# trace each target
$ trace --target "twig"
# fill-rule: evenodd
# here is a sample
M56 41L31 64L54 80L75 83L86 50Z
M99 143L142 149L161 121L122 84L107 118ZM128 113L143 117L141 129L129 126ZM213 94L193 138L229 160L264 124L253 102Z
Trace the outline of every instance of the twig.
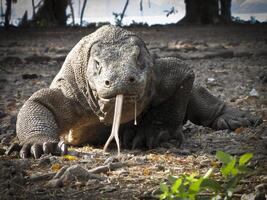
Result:
M78 194L85 192L92 190L98 189L100 186L94 186L96 187L91 187L84 190L75 192L70 194L70 196L80 195Z
M33 174L35 175L30 176L30 180L33 181L38 181L51 178L57 173L55 172L50 172L50 173L39 175Z
M97 174L102 173L109 172L107 171L118 169L116 168L120 168L126 165L120 162L116 162L118 163L110 163L106 165L96 167L92 169L88 170L91 173Z

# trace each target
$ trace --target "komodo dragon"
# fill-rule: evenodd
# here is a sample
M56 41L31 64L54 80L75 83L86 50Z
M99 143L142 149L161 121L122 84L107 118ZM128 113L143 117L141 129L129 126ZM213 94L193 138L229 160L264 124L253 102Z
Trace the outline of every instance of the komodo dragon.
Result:
M129 147L130 144L133 148L143 145L149 148L157 146L160 141L169 138L181 138L182 132L182 125L188 120L196 124L210 127L216 130L221 129L229 129L233 130L241 126L248 126L257 125L261 120L229 106L211 94L205 89L194 82L194 73L188 66L179 59L170 57L153 59L142 39L132 32L111 25L107 25L100 28L93 33L81 39L69 53L61 69L54 79L49 88L42 89L34 93L25 103L19 112L17 120L17 137L21 143L11 145L7 151L7 155L14 151L20 151L21 158L32 157L38 158L44 153L67 153L67 145L80 145L85 143L96 144L103 144L107 139L110 132L114 114L113 132L110 138L115 137L118 141L118 127L121 123L120 133L123 145ZM138 122L135 126L134 123L136 117Z

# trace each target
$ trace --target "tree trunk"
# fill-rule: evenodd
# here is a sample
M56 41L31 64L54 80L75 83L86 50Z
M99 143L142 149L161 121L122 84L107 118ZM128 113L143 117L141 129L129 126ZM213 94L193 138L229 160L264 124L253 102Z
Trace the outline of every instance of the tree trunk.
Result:
M32 0L32 9L33 11L32 18L34 18L36 13L35 12L35 4L34 0Z
M231 10L230 12L231 6L231 0L220 0L221 8L221 14L220 16L219 7L219 0L185 0L186 9L186 13L185 17L178 23L184 24L184 23L205 24L216 24L222 21L222 18L227 21L231 21Z
M226 22L231 22L231 0L220 0L221 8L221 16L223 21Z
M74 26L75 25L75 21L74 12L72 0L69 0L68 2L70 7L72 19L72 25Z
M1 6L0 10L1 14L0 12L1 20L4 15L3 8L3 4L2 0L1 1L1 5L0 6Z
M5 16L5 20L4 24L5 28L8 28L9 26L10 21L11 17L11 7L12 3L11 0L6 0L6 7Z
M33 19L34 22L42 26L65 26L66 24L67 18L66 13L66 9L68 5L68 0L44 0L44 2L42 6L40 7L35 16Z
M84 12L86 6L87 0L84 0L82 9L81 13L80 22L80 26L82 26L83 20L82 22L83 18Z

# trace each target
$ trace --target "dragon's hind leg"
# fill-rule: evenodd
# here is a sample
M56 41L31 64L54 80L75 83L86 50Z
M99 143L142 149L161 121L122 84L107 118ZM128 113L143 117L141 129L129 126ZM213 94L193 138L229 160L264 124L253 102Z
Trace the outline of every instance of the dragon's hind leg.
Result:
M251 126L255 126L261 123L262 120L247 113L234 108L227 105L216 97L212 95L204 88L196 84L195 83L193 88L187 109L186 118L187 119L196 124L210 127L216 130L225 129L235 130L237 128L242 126L244 127Z

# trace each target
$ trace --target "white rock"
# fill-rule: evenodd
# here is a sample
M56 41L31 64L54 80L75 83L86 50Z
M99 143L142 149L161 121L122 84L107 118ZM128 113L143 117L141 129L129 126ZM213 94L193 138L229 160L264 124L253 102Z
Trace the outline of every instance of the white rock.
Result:
M259 93L256 91L257 90L253 88L250 92L249 95L252 97L259 97Z

